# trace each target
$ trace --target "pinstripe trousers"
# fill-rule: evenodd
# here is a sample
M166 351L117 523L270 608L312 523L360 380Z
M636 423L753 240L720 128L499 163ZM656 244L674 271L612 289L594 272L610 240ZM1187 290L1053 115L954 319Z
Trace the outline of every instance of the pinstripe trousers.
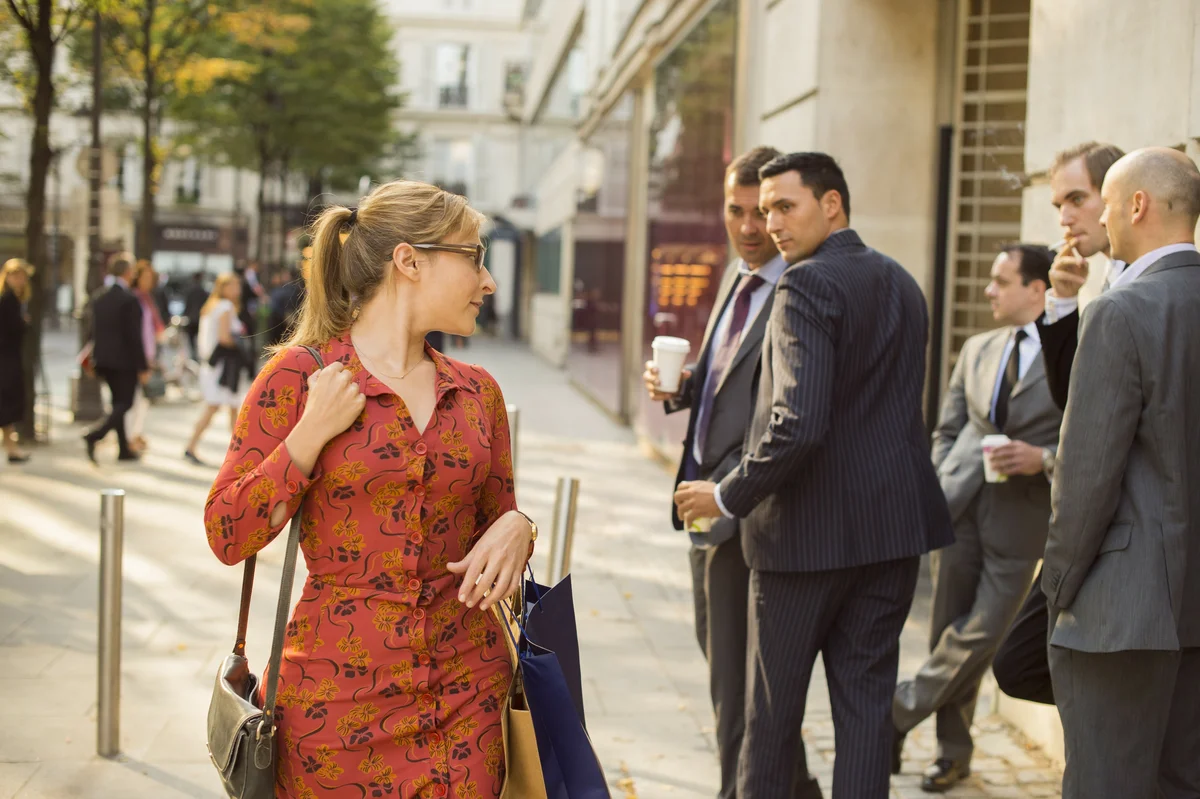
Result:
M795 754L800 744L808 689L817 654L822 654L831 702L836 751L832 799L888 799L893 736L892 699L897 680L900 634L912 604L918 576L920 557L909 558L837 570L793 573L752 571L750 584L749 657L745 734L739 771L738 792L740 799L789 799L797 795L799 777Z

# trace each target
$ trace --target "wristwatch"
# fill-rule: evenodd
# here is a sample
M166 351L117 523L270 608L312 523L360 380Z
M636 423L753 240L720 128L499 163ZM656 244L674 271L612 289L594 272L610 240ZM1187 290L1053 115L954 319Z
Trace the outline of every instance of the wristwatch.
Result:
M1055 462L1055 454L1050 448L1042 448L1042 458L1043 472L1047 479L1053 481Z

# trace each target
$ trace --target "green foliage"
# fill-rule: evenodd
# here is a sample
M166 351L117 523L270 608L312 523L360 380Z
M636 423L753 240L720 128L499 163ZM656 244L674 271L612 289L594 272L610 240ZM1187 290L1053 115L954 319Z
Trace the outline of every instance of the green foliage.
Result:
M225 164L267 172L283 165L290 171L320 178L334 185L356 183L362 174L375 174L383 158L405 152L391 121L404 99L396 90L398 66L392 50L390 29L375 0L276 0L248 5L228 32L204 55L241 64L246 68L216 76L204 90L184 91L169 111L177 119L189 123L185 140L199 151Z

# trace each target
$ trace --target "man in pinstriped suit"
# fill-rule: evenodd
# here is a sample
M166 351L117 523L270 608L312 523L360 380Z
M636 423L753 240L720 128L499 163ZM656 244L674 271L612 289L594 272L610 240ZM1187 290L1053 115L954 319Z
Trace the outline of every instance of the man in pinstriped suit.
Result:
M867 247L849 225L850 196L843 174L832 158L822 153L794 153L763 166L760 203L768 216L768 230L790 265L779 282L764 343L755 412L741 464L717 485L709 482L682 483L675 498L684 521L723 514L741 519L743 551L751 570L750 649L745 733L738 779L740 799L789 799L798 787L795 763L810 676L818 653L822 654L830 693L837 748L833 799L885 799L888 795L893 734L890 708L898 670L899 637L915 591L920 555L954 542L949 512L930 460L921 408L928 322L924 297L914 279L893 260Z

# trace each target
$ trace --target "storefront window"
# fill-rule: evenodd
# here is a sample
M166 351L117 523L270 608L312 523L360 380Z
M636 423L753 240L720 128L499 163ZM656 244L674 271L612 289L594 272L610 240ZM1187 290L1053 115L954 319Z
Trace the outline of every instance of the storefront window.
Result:
M732 145L737 7L733 0L721 0L655 71L655 102L652 111L648 199L649 204L647 289L644 325L644 356L650 358L650 343L658 334L682 337L693 343L689 360L696 360L723 272L731 257L723 221L723 184L725 167L733 159ZM659 442L678 445L686 430L687 414L665 415L645 398L640 413L642 429Z
M622 303L628 204L633 96L627 93L610 112L586 144L582 159L574 231L574 283L572 287L572 329L568 365L571 377L605 407L619 415L622 411Z

